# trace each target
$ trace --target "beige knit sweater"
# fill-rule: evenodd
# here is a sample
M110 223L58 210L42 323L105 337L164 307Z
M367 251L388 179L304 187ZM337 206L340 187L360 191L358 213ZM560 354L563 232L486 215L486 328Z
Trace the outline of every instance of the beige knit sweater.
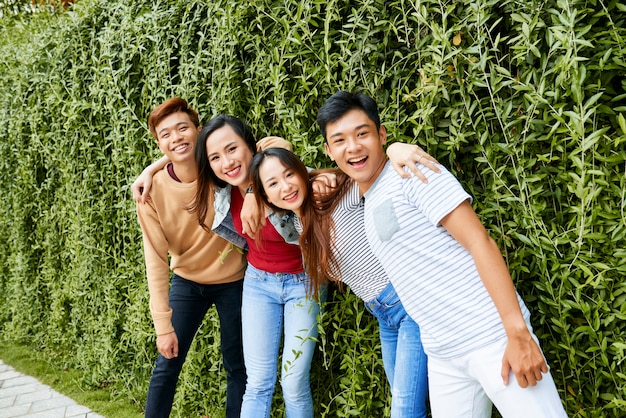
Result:
M157 336L174 331L171 321L171 310L168 299L170 275L170 270L182 278L202 284L215 284L232 282L243 278L246 263L244 255L228 241L211 232L207 232L199 226L195 216L189 213L185 208L193 199L196 189L196 182L182 183L173 180L165 168L153 176L153 182L150 192L151 202L137 205L137 215L143 234L144 253L150 298L150 308ZM212 225L214 213L210 210L204 225Z

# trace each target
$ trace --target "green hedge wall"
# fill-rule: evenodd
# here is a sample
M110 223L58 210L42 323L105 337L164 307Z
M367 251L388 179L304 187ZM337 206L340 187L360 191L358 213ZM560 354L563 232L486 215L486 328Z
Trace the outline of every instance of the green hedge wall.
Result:
M260 137L271 133L287 137L309 166L330 166L314 122L317 107L334 91L360 88L376 98L391 139L419 143L452 170L475 198L475 209L503 250L518 289L533 313L533 322L570 417L621 417L626 409L626 283L626 78L626 7L616 0L455 0L370 0L364 1L310 0L192 1L81 0L67 10L3 16L0 34L0 263L0 328L3 338L24 342L61 363L84 370L84 385L115 387L117 395L142 405L156 351L149 313L140 234L128 188L139 171L159 154L145 123L150 109L175 94L187 98L206 120L222 111L246 118ZM314 398L319 416L389 416L389 393L380 358L376 323L351 293L333 296L323 319L323 331L313 367ZM210 315L201 330L179 384L174 416L197 416L221 409L225 390L220 361L216 315ZM282 416L282 406L277 396L274 416Z

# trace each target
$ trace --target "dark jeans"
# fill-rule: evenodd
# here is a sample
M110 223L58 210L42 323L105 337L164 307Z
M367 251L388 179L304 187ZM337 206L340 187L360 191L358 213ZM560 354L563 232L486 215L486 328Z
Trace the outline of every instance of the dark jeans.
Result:
M221 337L221 348L224 367L227 373L226 418L239 418L242 400L245 389L246 379L243 356L241 333L241 308L243 279L232 283L209 285L199 284L174 275L169 294L169 302L172 309L172 323L178 339L179 349L179 357L168 360L159 354L152 375L148 391L145 413L146 418L168 417L171 411L177 382L185 359L194 337L208 309L215 304L219 316Z

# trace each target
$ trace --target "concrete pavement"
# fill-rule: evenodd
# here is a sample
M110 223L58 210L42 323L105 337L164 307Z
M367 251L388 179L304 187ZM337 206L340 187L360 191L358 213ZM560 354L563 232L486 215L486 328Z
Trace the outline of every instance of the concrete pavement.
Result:
M21 374L0 360L0 418L104 418L84 406L79 405L71 399L53 390L32 377Z

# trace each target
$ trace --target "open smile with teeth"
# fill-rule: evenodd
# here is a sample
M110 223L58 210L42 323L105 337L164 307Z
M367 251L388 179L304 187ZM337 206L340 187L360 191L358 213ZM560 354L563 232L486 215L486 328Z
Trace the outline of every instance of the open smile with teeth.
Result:
M354 158L348 160L348 164L353 165L363 165L366 161L368 157L366 156L363 156Z
M241 167L239 166L231 170L226 172L225 174L230 177L234 177L238 175L241 169Z
M175 152L181 152L187 149L189 145L190 144L183 144L179 145L172 150Z
M291 193L283 198L284 201L292 201L296 199L298 195L298 193L297 191L293 191L295 192Z

